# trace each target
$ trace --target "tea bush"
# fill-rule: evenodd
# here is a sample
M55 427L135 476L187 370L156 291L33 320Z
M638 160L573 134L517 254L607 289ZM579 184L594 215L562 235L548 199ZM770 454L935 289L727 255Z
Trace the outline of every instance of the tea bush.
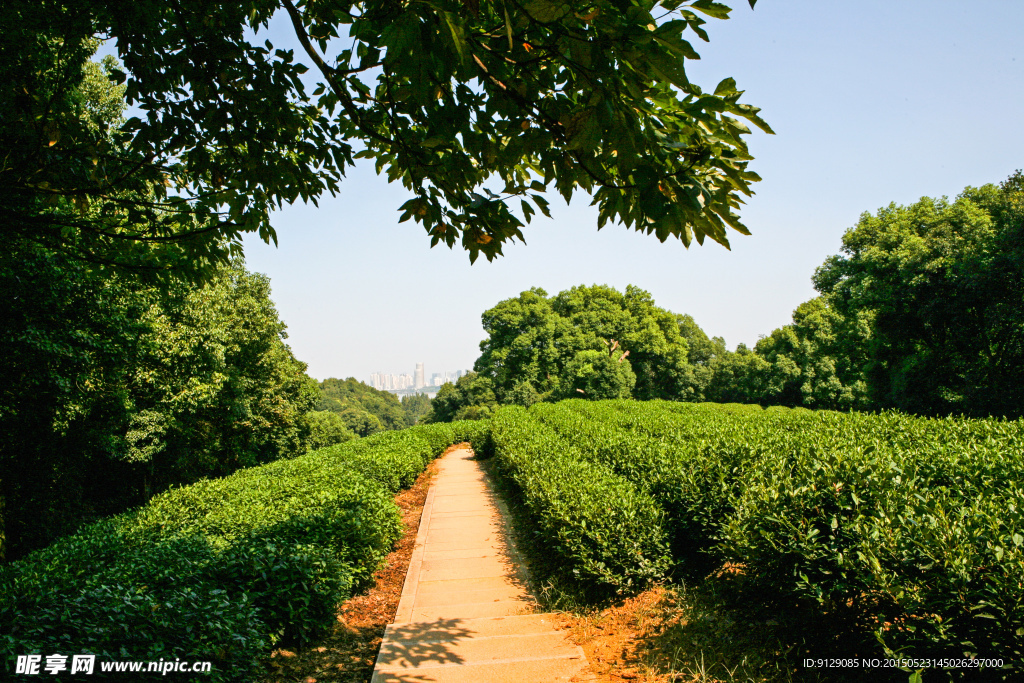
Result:
M500 456L502 443L526 443L530 435L503 433L511 429L543 435L541 454L546 472L564 466L579 472L594 464L635 485L636 494L650 496L660 509L659 532L670 540L675 563L697 561L738 564L760 595L816 607L823 613L854 610L871 629L862 635L886 653L919 658L962 657L966 654L1002 659L1018 673L1024 655L1024 421L920 418L891 413L873 415L730 405L572 400L530 407L529 421L518 411L511 422L505 408L494 417L494 437Z
M660 512L651 497L603 464L582 458L573 444L536 419L526 409L511 406L500 410L491 423L491 435L500 472L515 484L539 541L537 545L551 573L571 576L584 591L598 597L634 591L663 575L668 561Z
M166 491L139 509L94 524L0 570L0 657L12 672L18 654L96 654L98 660L212 660L212 681L247 681L275 643L307 641L332 624L335 606L368 581L401 532L400 516L392 497L399 488L410 484L432 459L453 443L480 437L488 425L455 423L388 432L238 472L231 476Z

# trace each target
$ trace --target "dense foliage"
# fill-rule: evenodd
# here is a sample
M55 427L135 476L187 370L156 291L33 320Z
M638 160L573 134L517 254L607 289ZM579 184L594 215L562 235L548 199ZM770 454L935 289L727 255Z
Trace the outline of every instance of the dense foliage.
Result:
M965 189L955 201L925 197L910 206L891 205L872 215L867 213L844 235L841 255L831 257L814 273L814 285L822 295L796 308L792 322L758 342L752 358L745 350L743 359L723 351L718 362L727 373L716 373L709 399L840 409L894 409L925 415L1024 416L1024 175L1019 171L1001 184Z
M431 398L425 393L417 393L410 395L402 395L400 402L403 410L405 414L407 426L412 426L416 424L430 412L431 408Z
M368 580L401 531L400 516L392 494L410 483L448 444L480 438L480 423L455 423L388 432L162 493L138 510L101 521L0 569L0 663L11 672L17 654L92 653L100 660L180 659L213 661L211 680L229 683L250 679L275 644L304 642L333 625L335 605Z
M544 570L575 580L595 597L634 591L663 576L668 567L661 512L649 494L615 472L612 466L588 457L587 446L559 434L536 419L534 411L516 405L500 409L491 422L491 437L500 472L515 484L529 515L530 529L543 548Z
M492 415L496 405L523 405L572 398L632 398L750 403L844 410L895 409L920 415L1024 416L1024 176L1020 171L1001 184L966 189L954 202L924 198L910 207L892 206L867 215L843 237L842 255L830 257L813 275L820 296L798 306L790 323L760 339L753 349L742 344L730 352L721 337L709 337L692 318L656 307L649 294L630 285L624 294L605 286L576 287L552 297L538 287L499 303L481 315L486 334L475 367L478 375L443 390L434 401L433 420Z
M863 657L900 652L902 657L997 657L1010 668L995 677L1009 680L1019 668L1024 648L1024 507L1024 423L1016 421L917 418L895 413L869 414L654 402L590 402L575 400L529 408L502 408L492 420L495 457L521 490L538 523L539 545L549 549L554 569L594 591L632 587L664 570L662 537L679 567L740 565L754 588L750 596L780 605L797 603L859 625ZM643 528L614 526L640 509L646 510ZM591 512L598 503L605 508L603 517ZM573 527L571 543L559 531Z
M345 380L330 378L320 383L321 397L317 407L317 413L329 413L353 435L366 436L384 430L396 430L415 425L430 409L430 398L424 394L404 396L400 400L392 392L378 390L351 377ZM324 420L326 416L317 418Z
M999 186L968 187L954 202L924 198L909 207L891 205L872 216L867 214L843 237L843 255L831 258L815 273L815 287L827 298L845 329L837 330L840 344L856 348L851 360L865 359L861 368L873 405L924 414L1024 415L1024 175L1019 171Z
M347 437L335 422L307 417L320 392L284 343L284 328L270 299L267 278L246 272L229 244L209 241L201 228L193 242L164 239L184 226L160 200L163 185L155 178L136 178L119 185L143 159L130 160L124 135L117 132L123 123L125 88L109 80L119 72L116 60L106 58L102 65L86 61L98 42L81 39L74 8L39 5L8 3L1 9L5 34L0 42L0 68L8 81L22 87L0 92L0 131L7 149L0 186L0 212L7 237L0 261L0 352L5 359L0 374L0 559L17 557L74 530L84 521L123 510L170 486L305 452L310 443L325 445ZM63 34L48 22L66 21ZM187 265L173 274L165 269Z
M322 397L317 407L321 411L329 411L340 416L349 430L361 437L383 430L401 429L409 425L406 415L398 398L390 392L378 390L353 378L344 380L329 378L320 383Z
M333 412L321 410L312 410L305 415L305 420L308 427L308 435L306 441L306 445L309 450L316 450L357 438L356 434L350 430L348 425L341 415Z
M450 422L456 420L481 420L490 418L497 406L493 383L490 378L471 372L459 378L455 383L445 383L431 401L431 411L424 417L424 422Z
M527 222L535 211L549 212L541 193L552 187L568 200L577 189L593 195L601 225L610 220L666 238L727 243L726 228L748 234L735 213L758 176L749 170L745 120L771 132L729 77L707 92L687 80L684 60L699 58L687 37L709 40L701 14L725 20L731 9L710 0L671 0L625 5L604 0L572 7L548 1L403 4L374 1L333 3L281 0L171 3L155 0L10 0L1 10L0 77L12 86L0 92L0 137L6 160L0 171L0 224L5 232L88 258L134 268L188 268L200 276L238 250L246 231L276 241L269 213L286 202L311 201L336 191L346 169L364 157L414 195L399 210L423 224L433 243L461 241L471 258L497 256L506 240L521 239L523 223L507 204L513 199ZM109 70L129 102L147 114L93 126L82 124L83 65L95 48L97 36L115 41L123 66ZM277 14L289 20L303 53L277 49L256 34ZM319 83L311 93L302 75L312 68Z
M576 287L551 297L538 287L496 305L482 315L484 329L489 337L481 343L481 354L474 367L478 374L491 380L497 399L503 403L521 402L515 399L536 394L541 400L584 396L590 398L684 398L692 396L695 379L688 357L688 346L675 315L656 306L648 293L630 285L624 294L608 286Z
M0 352L5 358L0 375L0 494L8 557L16 557L74 529L84 519L125 509L170 486L305 452L311 426L304 416L318 401L318 389L283 341L285 328L271 302L268 279L249 273L238 263L221 270L207 285L197 288L180 281L156 289L129 278L99 274L79 261L23 241L11 243L0 258Z

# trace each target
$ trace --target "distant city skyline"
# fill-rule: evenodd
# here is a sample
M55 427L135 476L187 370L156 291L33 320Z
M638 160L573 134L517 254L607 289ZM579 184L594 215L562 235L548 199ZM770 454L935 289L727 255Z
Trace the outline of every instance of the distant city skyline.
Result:
M403 392L422 389L435 390L449 382L454 384L458 379L471 371L467 369L453 370L432 373L428 382L424 363L415 363L414 373L393 373L375 372L370 374L369 386L382 391Z

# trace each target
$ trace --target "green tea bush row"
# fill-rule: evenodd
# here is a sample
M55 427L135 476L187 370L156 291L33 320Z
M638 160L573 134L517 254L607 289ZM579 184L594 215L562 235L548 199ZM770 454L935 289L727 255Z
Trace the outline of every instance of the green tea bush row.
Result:
M915 657L962 656L965 652L1021 664L1024 639L1024 516L1024 423L993 420L925 419L890 413L874 415L662 403L569 401L530 409L541 425L572 444L574 459L603 464L657 500L676 561L691 559L695 550L718 561L738 563L763 594L815 604L824 610L851 609L863 611L886 651Z
M733 513L723 521L719 550L723 557L745 564L763 585L813 601L830 610L847 604L875 614L877 637L889 652L910 652L915 657L951 657L973 652L983 657L999 657L1020 667L1024 653L1024 544L1021 505L1024 483L1024 434L1021 423L974 420L929 420L894 414L869 415L822 413L813 428L793 433L746 476Z
M721 519L731 511L743 478L743 470L753 462L751 450L735 437L738 425L726 413L706 405L685 416L675 411L677 404L653 405L635 402L594 402L572 400L553 405L538 406L535 415L565 438L579 445L582 456L600 461L650 494L664 511L664 532L670 540L674 560L678 563L704 562L706 553L716 540Z
M572 443L537 421L523 408L512 406L500 410L490 423L494 451L501 473L516 485L539 542L537 546L550 573L572 577L585 592L598 597L634 590L663 575L668 559L663 536L660 511L651 497L601 463L583 458Z
M104 520L0 570L0 657L11 672L16 654L95 654L99 660L213 660L213 681L246 681L275 643L307 640L331 625L336 605L368 580L401 532L400 516L392 498L395 491L411 483L430 461L451 444L479 437L487 425L455 423L388 432L264 466L242 470L230 476L168 491L138 510Z

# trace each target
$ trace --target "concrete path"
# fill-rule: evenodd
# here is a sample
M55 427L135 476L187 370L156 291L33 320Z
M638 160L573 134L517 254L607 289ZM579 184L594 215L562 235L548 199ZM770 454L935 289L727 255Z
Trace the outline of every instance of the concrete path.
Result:
M376 662L372 683L396 682L477 683L545 683L585 680L588 668L584 652L556 628L556 620L550 615L532 613L536 605L526 588L525 575L508 533L506 507L493 491L471 450L461 448L446 455L439 463L440 470L427 495L416 542L394 623L388 626Z

